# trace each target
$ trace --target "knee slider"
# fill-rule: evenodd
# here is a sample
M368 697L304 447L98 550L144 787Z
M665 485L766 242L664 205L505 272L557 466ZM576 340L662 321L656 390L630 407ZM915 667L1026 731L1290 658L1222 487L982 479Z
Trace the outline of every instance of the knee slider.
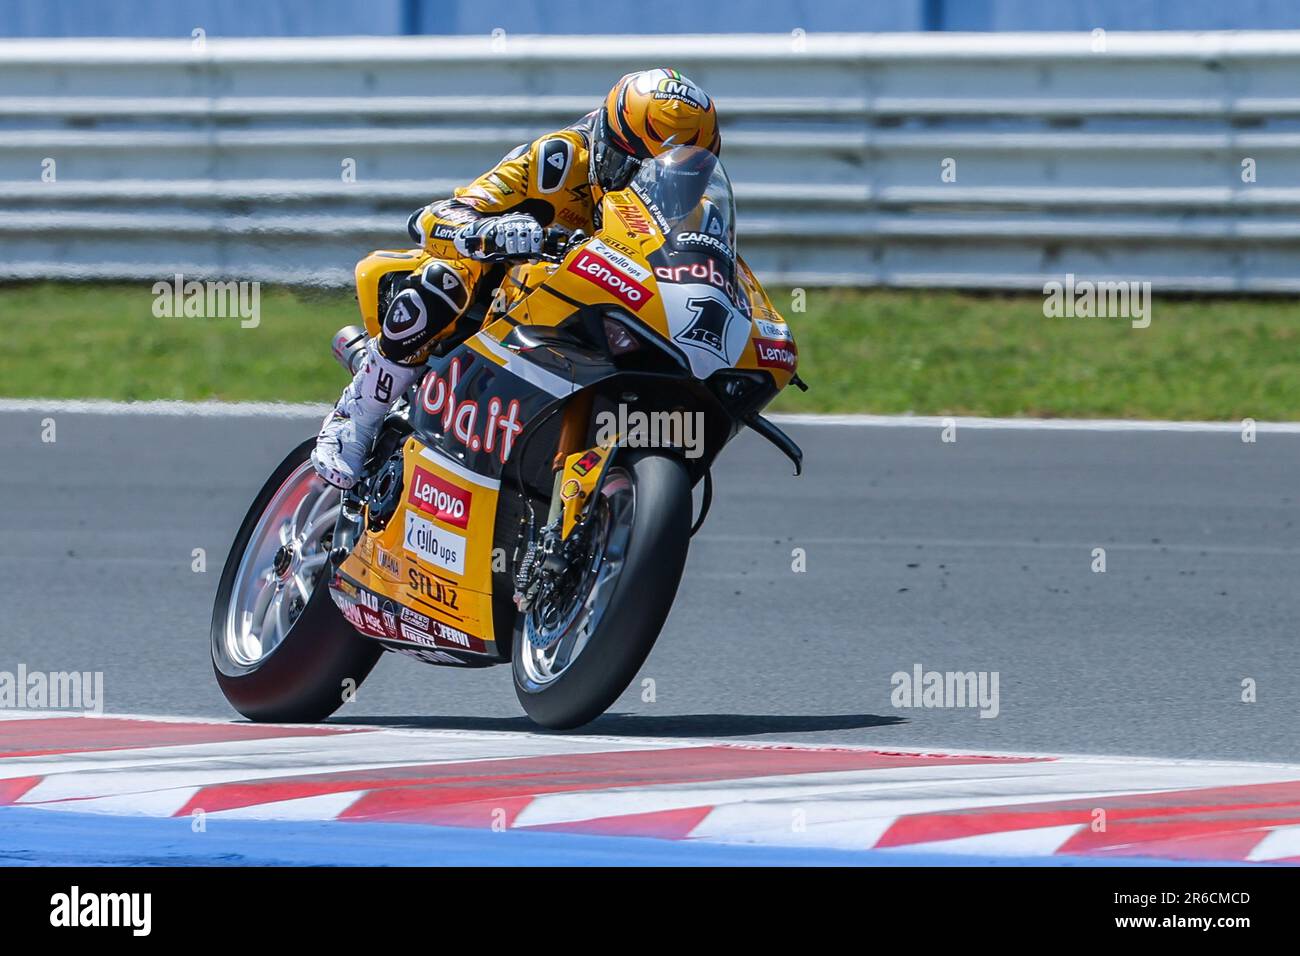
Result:
M412 276L412 281L427 303L440 302L454 313L453 320L460 317L467 310L470 303L470 294L461 276L445 262L435 260L430 262L416 275Z
M386 357L399 362L411 360L465 312L469 304L469 294L458 274L441 262L434 262L404 281L405 287L395 295L385 314L382 327L381 350Z

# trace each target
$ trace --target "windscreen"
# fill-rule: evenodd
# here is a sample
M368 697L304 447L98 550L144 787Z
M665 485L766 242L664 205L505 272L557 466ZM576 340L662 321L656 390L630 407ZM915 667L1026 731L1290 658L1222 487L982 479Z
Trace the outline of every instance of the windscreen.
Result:
M735 256L735 210L731 184L722 165L712 153L700 147L682 145L645 162L630 186L646 205L668 237L671 249L713 253L731 265Z

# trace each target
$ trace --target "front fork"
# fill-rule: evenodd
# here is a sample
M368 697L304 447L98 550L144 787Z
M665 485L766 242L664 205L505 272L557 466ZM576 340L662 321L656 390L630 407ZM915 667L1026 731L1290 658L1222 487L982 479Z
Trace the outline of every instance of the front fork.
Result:
M582 391L572 396L564 410L555 454L552 461L554 476L547 526L552 526L560 517L563 505L561 493L566 459L571 455L584 450L593 404L593 394L589 391Z
M561 427L552 464L554 475L552 492L547 520L541 535L537 535L530 520L526 550L516 569L514 602L518 611L527 611L532 605L541 587L543 574L557 575L563 569L564 561L561 551L563 541L562 526L565 515L565 501L563 495L566 460L584 450L587 430L590 422L593 401L591 392L581 392L572 396L562 413Z

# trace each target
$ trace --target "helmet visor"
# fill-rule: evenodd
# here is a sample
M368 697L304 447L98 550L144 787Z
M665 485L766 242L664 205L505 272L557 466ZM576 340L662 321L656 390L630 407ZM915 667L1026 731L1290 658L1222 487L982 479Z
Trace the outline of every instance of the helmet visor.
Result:
M593 141L593 168L597 184L605 191L615 191L626 187L641 166L641 160L617 146L613 141L607 122L606 111L602 108L598 114Z

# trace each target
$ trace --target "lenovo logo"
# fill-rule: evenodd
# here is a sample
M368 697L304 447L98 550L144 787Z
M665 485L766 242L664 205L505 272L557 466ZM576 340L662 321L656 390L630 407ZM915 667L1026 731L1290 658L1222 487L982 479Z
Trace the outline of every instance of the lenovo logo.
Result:
M567 269L612 294L626 304L634 311L638 311L651 296L649 290L634 278L612 267L612 263L583 249L568 265Z
M792 341L774 341L757 337L753 339L757 364L764 367L778 368L793 372L797 364L797 352Z
M417 509L442 521L460 528L467 528L472 494L462 489L420 467L416 467L413 472L408 501Z

